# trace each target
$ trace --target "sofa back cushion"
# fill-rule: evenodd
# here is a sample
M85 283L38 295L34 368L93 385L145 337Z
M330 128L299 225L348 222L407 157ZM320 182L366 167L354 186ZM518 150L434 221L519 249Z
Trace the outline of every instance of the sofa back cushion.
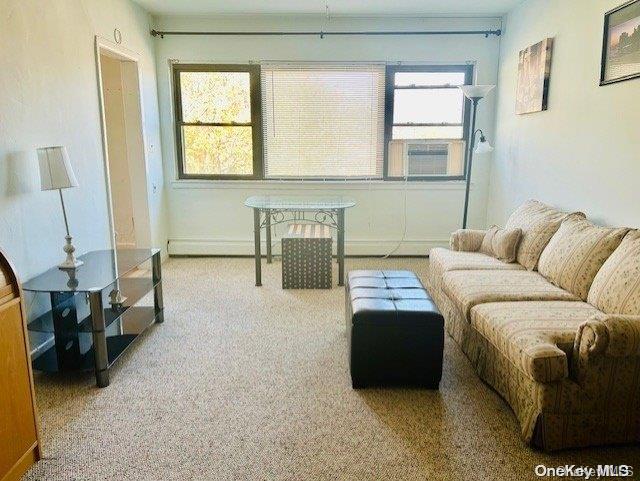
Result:
M504 262L511 263L516 260L517 249L522 233L521 229L502 229L496 226L492 226L487 231L479 250L480 252L498 259Z
M562 222L561 226L553 236L540 256L538 267L539 272L554 284L570 292L586 301L594 278L605 262L618 247L630 229L624 228L608 228L595 225L585 219L574 216L570 216Z
M606 261L595 277L588 295L588 302L595 307L608 314L640 315L640 231L634 230L627 234L620 245Z
M535 270L538 263L539 257L551 238L559 228L561 223L567 216L572 215L584 217L583 213L566 214L538 201L528 200L512 213L505 226L506 230L518 228L522 230L522 236L517 251L516 260L528 270Z

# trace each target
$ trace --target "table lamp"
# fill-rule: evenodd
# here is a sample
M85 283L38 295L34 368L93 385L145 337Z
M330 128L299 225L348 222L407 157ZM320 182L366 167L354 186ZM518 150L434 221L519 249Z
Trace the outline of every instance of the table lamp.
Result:
M59 190L60 199L61 203L66 231L66 243L62 250L66 253L66 260L58 266L62 270L73 270L84 263L74 257L75 248L72 243L72 237L69 232L69 228L63 196L62 189L77 187L78 183L73 171L67 151L64 146L52 146L52 147L37 148L41 183L41 190Z

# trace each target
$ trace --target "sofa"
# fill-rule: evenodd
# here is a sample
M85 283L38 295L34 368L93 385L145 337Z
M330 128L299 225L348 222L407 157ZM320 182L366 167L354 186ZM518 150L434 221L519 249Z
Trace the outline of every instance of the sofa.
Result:
M429 291L444 317L446 330L466 354L480 377L497 391L511 406L521 427L521 434L526 443L547 451L606 444L633 443L640 441L640 232L632 229L603 227L592 224L580 212L566 213L534 200L528 200L508 218L505 229L520 229L520 234L513 262L505 262L480 251L488 231L465 229L452 234L449 248L431 249L427 279Z

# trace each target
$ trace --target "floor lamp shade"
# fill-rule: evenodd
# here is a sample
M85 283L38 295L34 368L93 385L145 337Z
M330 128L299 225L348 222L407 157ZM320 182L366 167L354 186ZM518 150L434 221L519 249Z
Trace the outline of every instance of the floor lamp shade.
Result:
M79 186L77 180L73 171L67 151L64 146L54 146L52 147L46 147L37 149L39 165L41 185L41 190L47 190L62 189Z
M459 87L463 91L464 95L470 99L480 99L485 97L489 92L495 88L495 85L464 85Z

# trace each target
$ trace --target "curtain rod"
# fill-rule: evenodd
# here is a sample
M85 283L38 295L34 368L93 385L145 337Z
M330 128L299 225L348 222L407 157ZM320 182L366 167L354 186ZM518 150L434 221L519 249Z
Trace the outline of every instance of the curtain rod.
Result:
M166 35L200 36L204 35L221 36L318 36L322 39L325 36L334 36L338 35L349 36L385 36L422 35L484 35L486 39L491 35L500 36L502 32L500 29L494 30L468 30L446 31L326 31L231 31L159 31L154 29L150 32L152 36L162 38Z

